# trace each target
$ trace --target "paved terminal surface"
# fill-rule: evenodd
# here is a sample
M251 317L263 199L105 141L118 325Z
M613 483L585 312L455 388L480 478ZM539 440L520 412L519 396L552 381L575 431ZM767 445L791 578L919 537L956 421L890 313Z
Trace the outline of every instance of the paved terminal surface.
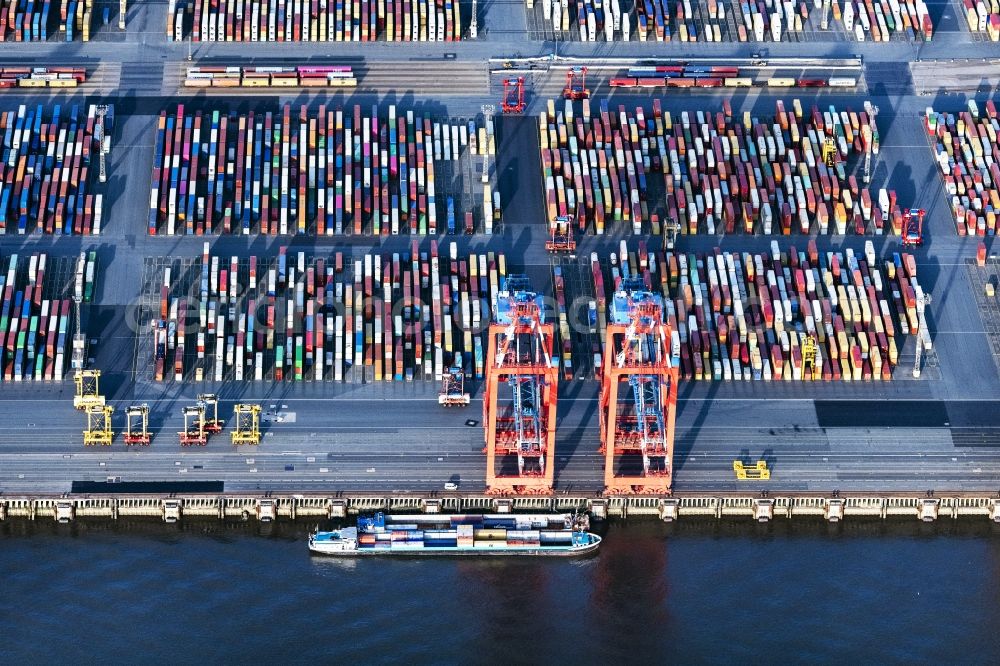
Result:
M73 94L8 94L0 98L3 109L26 103L114 102L118 121L105 189L104 233L99 237L0 236L0 253L44 251L59 257L96 249L100 263L96 303L83 309L94 367L98 367L120 431L126 405L147 401L156 438L150 448L127 450L118 438L110 448L86 449L81 444L82 415L71 408L72 384L0 384L0 492L69 492L73 481L143 481L224 480L226 489L407 491L438 489L444 481L459 480L464 491L483 488L481 391L473 384L473 403L466 409L443 410L436 405L437 386L430 382L403 384L154 384L140 378L150 359L137 357L137 316L142 265L147 257L198 257L204 238L146 236L153 134L158 111L181 100L191 108L277 108L281 103L336 104L383 102L430 109L438 116L470 116L499 98L502 60L552 54L594 64L610 58L805 57L820 59L801 71L833 71L845 59L861 56L865 69L858 91L797 91L782 98L859 109L866 98L878 105L882 148L874 167L873 185L895 188L901 205L926 208L925 246L917 250L919 281L933 297L928 316L934 344L919 379L912 378L914 340L907 338L892 383L685 383L680 386L675 487L679 490L746 490L733 479L732 460L766 458L774 472L766 487L775 490L990 490L1000 487L1000 370L990 336L997 336L995 307L978 307L982 279L968 266L978 239L958 237L919 115L927 106L958 111L970 96L986 100L1000 81L998 65L977 63L970 77L960 60L1000 57L1000 47L966 31L958 0L929 3L937 26L932 42L848 43L839 32L787 44L533 42L521 2L480 3L480 40L429 44L197 44L190 47L193 61L234 64L350 62L360 74L359 88L349 94L185 94L180 85L190 45L168 42L164 32L166 3L141 3L129 9L127 33L103 26L90 43L7 43L0 57L3 63L85 64L95 72L90 82ZM527 68L528 117L501 120L498 168L505 221L495 236L452 237L462 251L503 250L512 269L524 268L544 291L550 289L551 263L543 248L544 226L535 116L562 87L564 72L541 61ZM598 491L602 484L598 449L597 381L580 376L560 384L556 479L559 492ZM220 415L229 419L234 401L259 401L267 411L261 447L235 451L223 434L203 448L182 448L177 442L181 407L208 390L221 395ZM408 250L411 238L212 236L212 252L221 255L275 255L280 245L312 253ZM727 95L734 109L772 114L776 96L751 92L694 95L686 91L662 97L666 109L718 110ZM768 251L772 237L682 236L681 251ZM580 238L578 261L616 251L620 239L639 240L612 227L608 236ZM634 106L651 98L607 89L606 72L591 81L595 95ZM864 237L818 236L819 249L864 249ZM872 237L880 256L900 249L897 238ZM782 248L806 248L805 236L774 237Z

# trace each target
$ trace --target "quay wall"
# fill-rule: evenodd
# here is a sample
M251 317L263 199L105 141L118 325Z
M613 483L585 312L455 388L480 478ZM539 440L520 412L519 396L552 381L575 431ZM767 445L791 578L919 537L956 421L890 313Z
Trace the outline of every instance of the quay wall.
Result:
M801 518L828 520L907 518L926 521L948 518L972 517L1000 522L1000 498L983 493L926 494L853 494L845 496L785 493L764 496L759 493L677 493L667 496L495 496L453 493L403 494L337 492L333 494L249 493L144 495L103 494L83 495L0 495L0 520L53 520L64 523L80 519L152 518L174 523L187 517L254 520L337 519L377 511L397 513L443 513L586 512L596 519L650 518L671 521L689 517L740 518L761 521Z

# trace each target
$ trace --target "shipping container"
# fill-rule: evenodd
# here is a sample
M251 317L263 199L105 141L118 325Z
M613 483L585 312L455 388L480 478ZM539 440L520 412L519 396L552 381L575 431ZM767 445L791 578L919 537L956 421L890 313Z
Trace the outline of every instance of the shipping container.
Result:
M626 2L622 0L525 0L530 24L543 25L564 40L599 41L711 42L733 41L780 42L803 38L803 32L820 38L839 27L848 38L855 38L856 28L876 41L888 41L892 38L931 40L933 24L926 5L922 0L890 0L886 3L867 0L847 0L829 5L818 0L811 2L790 2L786 0L767 0L728 2L709 0L705 2ZM963 0L968 23L973 30L986 30L987 16L984 7L979 14L972 0ZM997 11L996 0L990 0L993 12Z
M43 253L36 253L28 257L13 254L0 261L0 265L6 265L6 271L0 274L0 291L3 295L3 303L0 312L0 373L5 381L60 380L64 378L66 350L70 340L72 299L78 290L82 294L92 287L92 280L87 281L86 256L78 258L69 257L51 260ZM77 276L71 284L62 278L73 273Z
M150 310L149 335L142 338L143 354L150 354L157 368L156 380L209 376L221 380L330 381L411 381L440 379L445 369L442 361L455 352L471 360L467 370L481 372L484 317L479 300L491 303L506 269L503 255L486 254L446 259L439 257L435 241L422 250L414 241L409 253L348 257L343 271L344 256L312 257L282 249L277 257L225 258L210 255L207 243L200 260L174 260L147 296L150 302L160 301L158 312ZM198 294L199 316L182 320L188 293ZM161 364L176 368L168 377L159 371Z
M168 37L176 42L186 38L196 42L280 42L461 41L468 24L467 7L455 0L317 0L310 2L297 0L172 0L168 7L165 30Z
M880 264L869 263L869 257L847 252L818 253L811 241L806 252L772 248L772 252L758 254L715 251L708 254L647 253L641 246L637 252L624 247L606 263L592 256L593 283L598 302L611 298L616 285L626 278L641 278L650 289L663 295L665 318L672 330L672 362L685 380L892 380L906 337L916 333L918 318L916 302L920 287L913 255L889 255ZM599 340L604 340L604 321L599 321Z
M870 193L856 184L864 157L861 134L832 106L825 115L815 106L810 114L787 114L779 101L774 118L753 117L747 112L741 120L723 112L682 112L675 118L654 99L652 113L641 107L631 110L622 105L613 110L607 100L600 100L600 111L584 121L569 102L561 113L552 101L539 117L540 160L548 220L569 216L576 220L579 230L602 234L608 225L625 225L634 233L660 233L662 219L678 223L681 233L846 233L901 234L901 216L892 191L887 191L885 204L874 210ZM864 112L858 115L859 127L868 128L871 121Z
M932 142L935 160L943 181L958 235L991 236L997 234L997 216L1000 209L1000 168L995 161L1000 153L1000 134L995 103L988 99L981 114L978 105L972 100L965 109L956 113L938 112L929 107L925 113L925 128Z
M254 233L339 235L344 233L385 235L402 233L434 235L447 228L437 220L447 220L447 191L437 185L437 169L446 168L457 177L448 178L448 187L474 187L463 174L474 172L476 159L496 154L491 123L477 126L484 140L462 145L458 125L409 111L398 113L393 104L382 114L375 105L367 113L359 106L333 110L321 105L315 112L302 105L295 114L288 103L278 112L230 114L219 111L189 114L179 105L175 112L161 112L156 131L148 229L150 234ZM482 229L489 234L500 215L498 193L486 186L491 198ZM441 135L457 138L443 143L449 151L441 151ZM207 170L198 170L198 159L208 158Z
M100 231L99 223L95 226L95 219L101 212L101 195L92 194L93 180L99 177L99 164L91 164L91 158L98 156L102 146L94 132L97 106L82 107L74 104L68 108L56 104L49 113L40 105L29 107L22 105L15 111L0 111L0 132L4 136L0 168L0 178L6 185L0 189L0 234L15 230L19 235L31 232L55 234L92 234ZM105 148L109 148L113 127L112 114L109 107L105 120Z
M58 33L61 41L72 41L78 37L84 41L88 41L94 13L94 0L0 0L0 41L45 41Z

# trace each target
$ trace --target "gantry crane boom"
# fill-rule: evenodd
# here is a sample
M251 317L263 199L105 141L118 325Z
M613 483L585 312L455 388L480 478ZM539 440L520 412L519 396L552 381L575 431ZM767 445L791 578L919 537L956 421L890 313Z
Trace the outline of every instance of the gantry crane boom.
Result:
M600 399L600 419L602 450L605 456L605 492L611 494L635 492L669 492L672 480L672 462L678 373L671 360L671 329L664 323L662 297L645 290L642 280L626 277L613 299L610 322L606 328L605 348L609 358L603 369Z
M490 493L525 492L543 493L551 491L553 482L552 458L554 454L558 369L552 361L553 325L545 322L542 298L534 292L525 276L512 275L507 278L494 303L494 320L489 329L487 369L484 394L484 420L487 461L486 484ZM502 382L509 388L509 401L502 401L499 389Z

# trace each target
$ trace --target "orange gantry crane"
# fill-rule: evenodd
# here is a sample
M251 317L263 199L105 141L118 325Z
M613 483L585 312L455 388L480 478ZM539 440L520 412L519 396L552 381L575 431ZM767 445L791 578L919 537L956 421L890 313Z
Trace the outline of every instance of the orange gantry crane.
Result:
M660 493L669 491L672 480L672 463L677 394L678 372L671 362L671 329L664 321L662 297L648 291L640 278L625 278L613 298L610 321L607 326L605 344L606 356L601 379L600 404L601 451L605 456L605 493L620 494L637 492Z
M553 362L554 325L544 322L543 298L533 291L527 276L509 275L494 302L494 318L489 328L488 352L484 393L484 421L487 463L486 478L487 491L493 494L518 493L547 493L552 491L558 381L558 369ZM504 384L507 390L501 397Z

